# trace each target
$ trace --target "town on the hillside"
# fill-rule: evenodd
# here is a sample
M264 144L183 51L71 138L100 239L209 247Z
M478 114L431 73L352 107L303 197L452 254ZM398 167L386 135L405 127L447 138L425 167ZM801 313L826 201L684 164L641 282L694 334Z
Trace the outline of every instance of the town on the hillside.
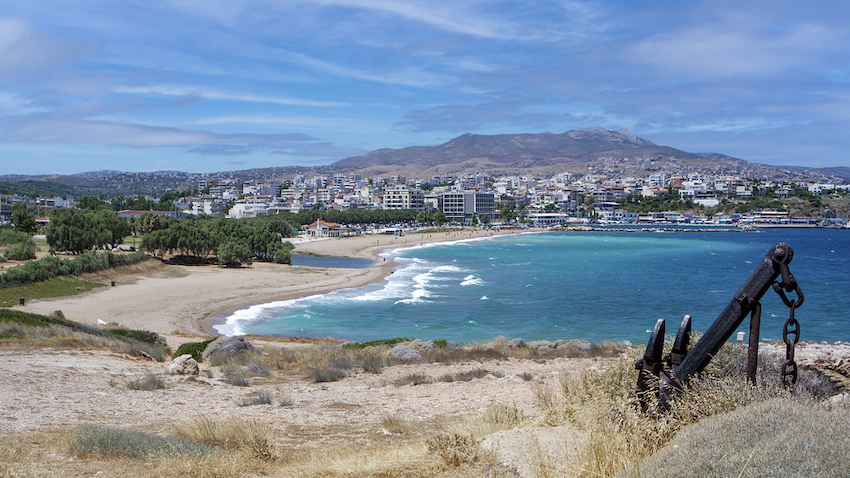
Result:
M358 173L316 174L310 177L300 172L284 179L268 180L200 177L196 189L166 192L162 197L113 198L110 203L123 217L138 217L146 212L183 218L189 215L204 215L237 219L286 212L297 213L302 210L399 209L442 214L441 222L486 226L509 223L524 226L550 227L558 225L603 224L679 224L825 227L846 227L850 214L849 184L840 179L823 177L830 182L792 182L764 179L760 180L727 174L713 176L699 172L673 174L655 172L643 177L613 177L603 174L560 174L551 176L475 174L440 175L428 178L386 177L364 177ZM15 202L23 202L40 217L36 220L46 224L51 209L79 207L79 201L93 198L47 197L26 198L13 195L0 195L0 222L9 223Z

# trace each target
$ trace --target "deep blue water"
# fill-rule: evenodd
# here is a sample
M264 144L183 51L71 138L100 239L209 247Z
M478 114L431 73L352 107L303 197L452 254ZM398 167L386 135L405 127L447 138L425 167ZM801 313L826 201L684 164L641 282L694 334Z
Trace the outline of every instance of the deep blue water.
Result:
M657 318L668 318L668 331L675 331L684 314L692 314L694 330L706 330L774 244L786 241L796 252L790 268L805 294L805 303L796 311L804 340L850 340L850 230L795 229L770 229L758 232L553 232L496 237L471 241L402 249L386 252L400 264L396 272L380 284L287 301L257 305L234 312L218 331L227 334L245 333L338 338L361 341L401 336L429 339L445 338L465 342L488 340L500 335L528 340L547 339L627 340L633 343L645 342ZM771 289L762 300L761 338L779 338L789 311ZM748 319L738 329L748 332Z

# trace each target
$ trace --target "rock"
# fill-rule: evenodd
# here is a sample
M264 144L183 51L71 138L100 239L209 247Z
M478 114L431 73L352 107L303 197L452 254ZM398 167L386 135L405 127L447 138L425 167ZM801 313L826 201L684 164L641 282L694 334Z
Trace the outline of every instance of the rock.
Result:
M525 343L523 339L521 338L517 338L510 340L510 341L508 345L509 348L518 348L525 347Z
M102 326L104 326L108 324L104 321L99 319L97 321L97 325Z
M229 357L240 353L254 351L255 347L249 342L245 340L243 336L239 336L229 337L223 336L218 338L207 346L204 351L202 357L204 361L208 360L213 354L222 354Z
M567 343L572 344L573 350L580 352L589 352L592 348L592 343L586 340L573 340Z
M558 346L563 345L567 343L567 341L563 339L556 339L558 340L554 341L552 346L553 348L557 348Z
M534 349L547 348L553 348L553 344L547 340L540 340L536 341L527 342L526 347Z
M415 339L406 345L415 351L422 352L429 352L434 350L437 346L431 341L423 341L419 339Z
M199 375L199 365L194 359L191 354L184 354L174 359L169 368L169 373L173 375L175 374L186 375Z
M140 357L150 361L155 361L155 360L151 355L146 352L142 351L138 351L138 354Z
M56 310L50 315L53 317L64 320L66 319L62 311L60 310Z
M406 361L422 361L422 356L418 352L409 347L405 345L396 345L389 353L392 357L399 358Z

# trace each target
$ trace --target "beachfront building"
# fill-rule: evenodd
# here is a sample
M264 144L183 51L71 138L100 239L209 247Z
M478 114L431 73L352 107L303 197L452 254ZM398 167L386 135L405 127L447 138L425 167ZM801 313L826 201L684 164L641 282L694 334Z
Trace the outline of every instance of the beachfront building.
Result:
M255 217L268 214L270 200L240 200L233 205L229 211L226 217L231 218L238 219L251 217Z
M308 234L313 237L317 238L334 237L345 237L355 235L356 231L346 226L341 225L337 223L330 222L319 219L308 226Z
M425 211L425 197L424 192L418 189L412 189L405 185L395 185L386 187L384 191L383 204L383 209L409 209L419 211Z
M475 217L480 217L486 215L492 217L495 213L495 198L493 192L455 191L445 192L439 196L439 208L450 221L460 222L466 224L471 225Z

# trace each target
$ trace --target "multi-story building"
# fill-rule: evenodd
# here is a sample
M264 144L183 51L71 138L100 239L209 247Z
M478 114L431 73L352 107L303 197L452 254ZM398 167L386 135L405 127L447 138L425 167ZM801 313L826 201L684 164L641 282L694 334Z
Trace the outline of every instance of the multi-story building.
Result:
M388 186L384 191L383 205L384 209L410 209L420 211L425 211L424 195L423 191L416 189L411 189L404 185Z
M485 215L491 216L495 214L495 198L493 192L454 191L442 193L439 203L442 211L450 221L455 221L467 224L471 224L474 217L479 217Z

